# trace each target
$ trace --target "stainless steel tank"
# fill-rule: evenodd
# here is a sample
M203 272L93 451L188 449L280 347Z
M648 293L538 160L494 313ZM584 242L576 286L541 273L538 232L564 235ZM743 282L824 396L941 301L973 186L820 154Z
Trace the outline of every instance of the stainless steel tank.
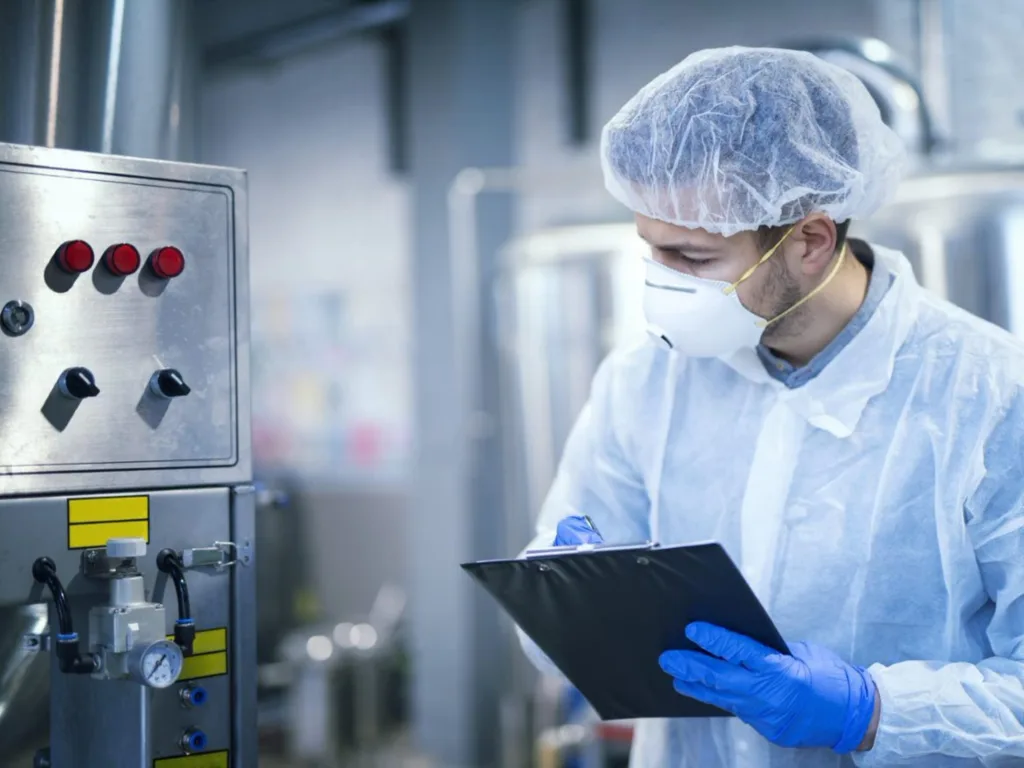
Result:
M643 336L645 329L642 312L643 273L641 255L646 251L632 224L603 224L545 230L511 241L503 253L497 286L499 307L499 342L503 371L503 420L508 456L515 467L508 491L516 497L516 505L535 514L551 482L560 452L576 417L588 397L592 377L602 359L614 347ZM510 541L525 542L533 514L511 517Z
M971 312L1018 334L1024 333L1024 167L976 167L939 169L910 178L901 187L894 201L867 221L854 223L851 234L903 251L912 263L918 278L925 286Z
M506 428L509 454L519 473L509 488L523 512L508 531L513 540L525 542L554 475L563 444L588 395L591 379L602 359L615 346L643 334L641 255L647 251L631 223L559 228L536 232L512 241L505 249L498 286ZM893 201L868 221L855 222L850 234L905 251L923 285L957 304L1016 333L1024 333L1024 167L938 169L907 179Z

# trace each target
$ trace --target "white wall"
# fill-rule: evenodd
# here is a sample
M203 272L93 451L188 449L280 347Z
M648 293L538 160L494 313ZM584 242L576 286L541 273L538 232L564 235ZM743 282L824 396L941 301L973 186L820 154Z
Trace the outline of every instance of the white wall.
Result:
M397 483L404 477L409 417L409 354L407 188L387 172L380 48L371 41L354 41L266 68L215 72L204 86L200 153L204 161L249 169L251 262L254 326L254 425L259 463L268 464L279 440L282 462L324 482L334 479L352 483ZM376 428L384 445L378 460L353 458L350 447Z
M304 509L303 527L311 577L326 617L340 619L368 610L382 582L405 584L404 500L410 400L407 188L386 172L380 51L371 41L354 41L263 69L216 72L204 83L201 132L201 161L246 168L249 173L254 385L254 431L265 459L276 433L292 438L280 447L281 465L300 471L309 480L296 500ZM380 460L359 464L352 459L345 439L364 424L379 427L393 443Z

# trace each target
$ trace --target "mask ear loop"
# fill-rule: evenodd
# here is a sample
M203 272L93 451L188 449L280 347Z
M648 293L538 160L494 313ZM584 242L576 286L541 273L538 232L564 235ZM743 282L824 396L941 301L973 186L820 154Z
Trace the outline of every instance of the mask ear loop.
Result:
M739 285L747 279L765 262L773 255L793 231L797 225L795 223L775 245L766 252L760 259L760 260L743 273L734 283L723 288L724 295L730 295L735 292Z
M766 327L784 317L812 298L827 286L835 276L845 260L845 256L847 252L847 246L844 242L844 245L825 280L823 281L810 292L786 310L770 320L764 320L758 323L758 327Z

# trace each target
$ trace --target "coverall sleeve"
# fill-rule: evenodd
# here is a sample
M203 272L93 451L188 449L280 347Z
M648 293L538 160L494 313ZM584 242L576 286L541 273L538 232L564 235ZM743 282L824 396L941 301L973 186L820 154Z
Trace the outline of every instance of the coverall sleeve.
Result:
M615 358L610 358L602 364L594 378L589 399L577 420L566 443L556 477L541 510L536 526L536 535L526 549L550 547L555 540L558 521L569 515L588 515L608 543L631 544L646 541L649 536L649 502L643 478L630 457L630 448L625 426L635 408L638 392L628 392L625 382L615 380ZM557 668L517 626L517 631L525 653L543 673L558 674Z
M977 664L910 661L887 666L875 665L869 668L881 695L881 719L873 750L855 754L856 763L865 768L899 763L904 760L938 755L979 760L983 765L1000 766L1024 757L1024 408L1018 408L991 434L984 451L985 476L965 505L964 518L984 587L992 604L986 632L993 655Z

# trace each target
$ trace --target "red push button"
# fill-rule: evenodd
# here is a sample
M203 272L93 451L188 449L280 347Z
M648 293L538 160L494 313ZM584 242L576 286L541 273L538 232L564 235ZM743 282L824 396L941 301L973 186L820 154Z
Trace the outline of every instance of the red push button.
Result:
M141 258L137 249L129 244L120 244L109 247L104 256L104 262L108 270L116 276L123 277L135 273L141 265Z
M57 260L62 269L70 273L82 273L88 271L94 264L94 252L89 244L81 240L74 240L64 243L57 252Z
M157 250L151 255L150 262L152 268L155 274L159 277L165 279L175 278L183 272L185 265L185 260L183 254L178 248L171 246L167 246Z

